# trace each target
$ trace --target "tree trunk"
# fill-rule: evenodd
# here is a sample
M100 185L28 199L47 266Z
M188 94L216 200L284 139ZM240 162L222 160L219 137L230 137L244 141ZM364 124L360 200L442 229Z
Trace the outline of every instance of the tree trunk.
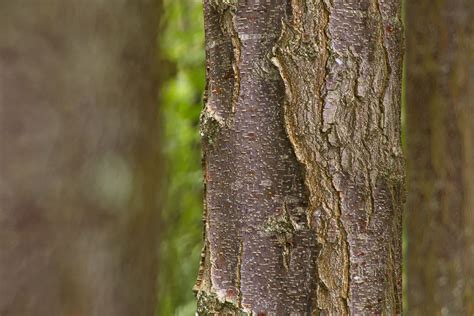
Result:
M155 304L156 203L159 174L157 167L158 154L155 55L158 9L157 1L76 1L49 0L45 1L0 1L0 226L0 315L10 316L31 315L153 315Z
M196 287L199 313L257 313L282 315L297 314L360 315L401 313L401 219L403 164L400 142L401 40L400 1L354 0L314 1L308 0L276 1L242 0L238 1L206 0L205 17L208 83L202 120L205 186L205 248Z
M407 2L407 97L409 198L408 203L408 266L408 309L412 315L474 315L474 98L474 3L470 0L418 0Z

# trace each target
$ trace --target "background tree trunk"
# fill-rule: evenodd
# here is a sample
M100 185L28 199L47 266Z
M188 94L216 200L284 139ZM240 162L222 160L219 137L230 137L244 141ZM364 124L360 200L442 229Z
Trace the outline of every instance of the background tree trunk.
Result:
M474 315L474 107L474 2L467 0L418 0L407 2L407 106L409 199L408 204L408 254L407 258L408 288L408 308L411 315Z
M154 68L159 1L75 1L50 0L46 1L1 1L0 8L0 227L0 315L152 315L155 305L157 187L159 182L157 131L157 74Z
M202 131L204 147L204 173L206 186L205 243L200 273L196 286L199 312L246 312L286 314L395 314L401 312L401 218L403 167L400 142L401 40L400 4L398 0L271 1L245 0L236 1L206 0L205 15L208 83L205 107L202 116Z

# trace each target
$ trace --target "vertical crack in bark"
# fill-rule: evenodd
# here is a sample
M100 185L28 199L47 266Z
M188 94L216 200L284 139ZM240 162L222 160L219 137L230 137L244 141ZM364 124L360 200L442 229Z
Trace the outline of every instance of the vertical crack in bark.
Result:
M242 264L243 264L242 260L243 256L243 249L244 245L243 241L240 236L239 241L239 248L237 256L237 261L236 278L237 298L237 304L241 309L242 307L242 295L241 284Z
M380 127L381 131L385 131L385 115L384 100L387 90L389 86L389 82L392 74L392 71L390 66L389 53L386 46L385 40L386 36L385 25L385 19L384 19L381 7L380 0L374 0L375 5L379 16L380 22L380 33L381 39L376 42L380 43L380 47L383 52L383 68L384 74L383 79L383 84L382 88L380 92L379 101L381 116ZM387 26L388 30L392 27L389 23Z
M369 229L375 210L375 199L374 194L376 187L375 189L375 184L372 178L372 176L367 167L366 170L367 178L369 191L369 202L370 204L368 208L366 225L366 229Z
M400 198L392 194L401 189L403 174L401 166L399 125L400 97L400 68L394 75L392 66L401 68L401 48L398 41L399 29L390 29L390 34L385 33L384 15L398 18L400 2L395 0L380 4L378 0L350 1L335 0L331 1L294 0L290 2L291 20L285 22L272 59L277 67L285 85L285 122L287 133L299 162L305 168L305 183L310 193L310 206L308 211L313 214L315 232L322 247L317 262L317 272L319 281L317 303L318 311L333 314L399 313L400 275L396 273L401 259L383 251L401 243L401 232L397 224L401 215Z
M342 242L343 248L343 261L342 266L343 272L342 285L340 289L340 296L336 298L339 303L343 308L344 314L349 314L350 286L350 278L351 262L349 257L350 251L350 247L348 239L348 233L347 229L344 224L341 214L343 209L342 198L342 191L340 187L332 180L331 182L333 190L333 196L337 199L337 203L335 205L335 214L342 239L341 244ZM327 305L319 307L331 312L328 305ZM334 277L334 275L330 275L329 277Z
M225 297L223 297L213 289L210 267L211 266L209 249L210 247L208 238L205 235L205 245L202 251L200 268L197 280L193 290L196 294L197 302L197 315L236 315L243 316L252 315L251 311L242 307L242 295L240 286L243 249L243 243L241 239L238 256L238 264L236 272L236 293L227 292Z
M240 70L239 66L240 62L241 46L241 42L235 27L234 17L232 17L233 22L232 25L233 25L232 32L232 36L231 36L234 54L232 65L234 72L234 86L232 100L232 113L235 113L237 103L240 96Z
M326 171L328 166L325 161L327 148L324 143L328 144L334 141L328 124L327 133L321 133L319 126L325 124L325 108L323 92L327 74L326 70L330 56L328 47L329 35L327 28L329 20L329 10L326 3L310 1L293 0L290 4L291 10L291 20L284 23L282 33L274 50L273 62L279 70L280 74L285 85L285 124L287 133L299 161L305 168L305 183L310 193L310 206L308 210L310 218L327 200L331 206L324 208L326 213L318 218L322 223L313 225L327 228L315 231L322 248L319 256L316 260L317 264L316 269L319 282L316 301L318 310L322 312L344 314L348 314L349 268L349 248L344 226L338 209L341 202L339 194L332 186L331 177ZM335 260L341 265L333 268L334 262L327 258L334 256L336 252L329 254L335 240L342 246L342 257ZM299 117L305 110L314 113L308 116L310 120L319 118L319 122L302 121ZM335 282L333 269L340 270L345 271L342 278ZM323 176L329 185L325 187L320 180ZM328 189L332 198L323 197ZM336 200L335 205L330 201ZM300 108L306 103L306 107Z
M210 243L208 238L209 224L207 204L207 201L205 197L203 205L203 240L204 244L202 249L198 274L193 290L198 297L202 295L202 293L208 293L212 292L212 283L211 274L210 267L211 269L210 254ZM204 174L203 185L204 183L204 195L206 191L206 187L207 179L206 174ZM202 162L203 166L203 170L206 170L205 161L204 158Z
M340 190L336 186L334 182L333 176L326 171L323 172L331 185L327 187L332 190L331 196L337 201L333 205L334 211L334 215L336 219L340 235L340 245L342 245L342 283L338 290L330 287L329 290L339 294L335 297L333 296L330 300L323 303L318 302L319 308L329 313L338 313L349 314L350 284L350 267L348 233L341 218L342 208L342 198ZM324 10L325 20L323 29L326 40L326 48L327 55L324 66L324 77L320 88L321 94L320 98L322 123L324 127L325 122L324 117L324 111L327 107L326 104L330 104L328 101L328 90L325 84L329 81L330 70L333 64L342 64L344 61L335 56L331 48L332 44L331 32L329 31L331 10L333 9L333 2L330 0L324 0L322 8ZM326 142L336 145L337 141L329 139L326 133ZM324 256L318 260L318 266L323 266ZM355 83L352 87L355 96L357 95ZM334 274L328 274L325 278L333 278ZM337 301L336 308L332 309L333 303ZM333 245L327 244L326 247L331 248ZM341 170L340 162L337 163ZM358 72L358 65L356 62L357 70ZM331 269L325 269L327 272ZM340 151L338 154L340 159ZM337 107L335 111L337 114Z
M336 200L334 207L341 238L340 242L343 246L342 253L342 268L343 272L342 277L342 283L339 291L339 295L336 299L338 302L338 306L334 310L331 306L332 302L330 301L324 304L320 304L320 308L327 311L329 313L333 312L347 314L349 313L350 287L350 267L351 263L349 257L350 249L348 239L348 233L341 218L342 209L342 198L340 190L336 186L330 174L326 173L326 176L330 183L330 188L333 189L332 195ZM330 0L323 0L323 8L325 15L324 35L326 36L326 49L328 56L330 56L334 59L333 63L340 64L344 62L339 60L333 53L331 48L332 44L332 37L329 29L330 25L330 19L331 11L333 8L333 2ZM324 79L321 83L320 91L324 91L324 95L321 99L322 108L324 108L327 101L327 89L326 84L329 80L330 58L326 58ZM343 169L340 162L338 162L338 166ZM333 275L328 275L329 278L334 277ZM354 93L354 97L358 94ZM340 151L338 155L342 155Z
M232 96L232 113L235 113L236 108L240 94L240 66L239 68L241 53L241 40L240 40L236 25L235 16L238 6L238 0L212 0L211 3L219 13L221 18L221 26L222 32L230 37L233 49L232 64L234 84ZM229 121L230 125L232 121L232 117L228 117Z

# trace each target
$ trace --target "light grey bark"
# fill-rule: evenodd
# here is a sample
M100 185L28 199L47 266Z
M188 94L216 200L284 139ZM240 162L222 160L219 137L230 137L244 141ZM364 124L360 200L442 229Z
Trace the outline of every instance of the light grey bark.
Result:
M157 121L155 54L159 1L136 0L124 1L27 0L23 1L0 1L0 310L0 316L39 316L82 315L110 316L153 315L155 304L157 187L159 183Z
M208 81L206 105L203 112L204 168L206 182L205 245L199 278L196 287L199 311L204 314L213 312L310 315L317 314L339 315L396 314L401 312L401 215L403 184L403 162L400 144L401 39L400 4L399 0L331 1L302 0L282 1L209 1L205 5Z
M474 315L474 124L474 2L468 0L407 1L407 103L408 179L409 191L407 224L408 240L407 273L408 310L410 315Z

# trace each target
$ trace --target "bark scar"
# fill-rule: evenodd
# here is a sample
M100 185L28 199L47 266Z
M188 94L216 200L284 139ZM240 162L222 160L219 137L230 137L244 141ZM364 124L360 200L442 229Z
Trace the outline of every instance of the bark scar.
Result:
M240 94L240 71L241 49L242 44L237 28L235 18L238 7L238 0L213 0L210 5L219 12L221 28L222 32L230 37L233 50L232 65L234 80L234 84L232 96L232 113L235 113L236 108Z

